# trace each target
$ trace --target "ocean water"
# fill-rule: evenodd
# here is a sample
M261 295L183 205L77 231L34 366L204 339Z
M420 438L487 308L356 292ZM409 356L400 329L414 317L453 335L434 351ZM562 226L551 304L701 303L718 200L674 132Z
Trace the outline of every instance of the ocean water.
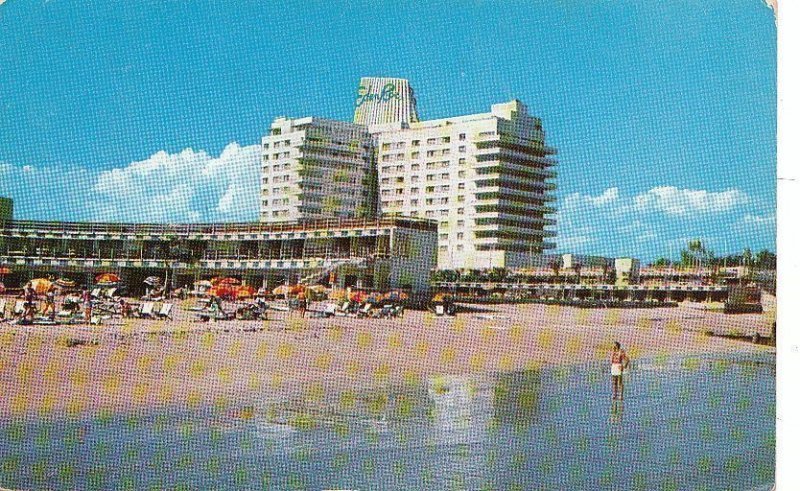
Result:
M383 386L243 407L176 409L142 414L104 415L88 419L17 419L0 421L0 486L29 489L347 489L370 490L413 489L630 490L755 490L774 482L775 356L767 353L638 360L627 377L625 404L611 401L607 366L596 364L478 376L443 376L399 386Z

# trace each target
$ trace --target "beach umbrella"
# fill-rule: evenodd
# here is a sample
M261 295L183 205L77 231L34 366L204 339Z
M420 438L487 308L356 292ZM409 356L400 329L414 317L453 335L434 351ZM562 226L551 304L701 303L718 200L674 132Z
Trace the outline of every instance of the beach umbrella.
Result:
M43 294L47 292L54 284L49 280L44 278L38 278L31 280L31 284L33 288L37 294Z
M351 293L350 297L350 301L358 303L361 303L365 301L367 297L366 293L362 291L356 291Z
M114 284L119 282L120 278L117 274L111 273L104 273L99 275L95 279L95 281L100 284Z
M227 277L229 278L224 278L220 280L218 284L226 285L230 285L234 286L239 285L243 282L235 278L233 278Z
M253 286L243 285L236 288L236 298L251 298L256 294L256 290Z
M13 271L9 268L4 266L0 266L0 275L10 274Z
M339 301L344 300L347 296L347 291L342 289L336 289L332 291L328 294L328 298L335 301Z
M289 286L287 285L280 285L272 290L273 295L280 296L285 296L289 291Z
M444 295L440 293L438 293L432 297L432 302L437 303L442 303L444 300Z
M149 276L151 277L147 277L144 281L144 283L150 286L156 287L161 285L161 278L156 276Z
M296 295L300 293L305 291L306 289L305 285L297 284L298 285L294 285L290 286L289 291L290 294Z
M56 285L63 288L72 288L76 286L76 282L72 280L65 278L60 278L55 281Z

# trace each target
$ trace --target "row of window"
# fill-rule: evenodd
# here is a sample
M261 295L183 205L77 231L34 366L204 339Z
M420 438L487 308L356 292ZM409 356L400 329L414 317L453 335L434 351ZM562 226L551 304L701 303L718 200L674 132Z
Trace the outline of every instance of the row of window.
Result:
M433 162L426 162L426 169L445 168L450 167L450 161L437 161ZM398 165L396 166L381 166L381 173L401 172L405 172L405 165ZM421 170L420 164L414 163L416 164L411 164L411 171ZM458 161L459 166L466 164L466 159L461 157Z
M384 142L381 147L382 151L386 151L394 149L402 149L406 147L406 141L400 141L398 142ZM442 137L433 137L426 140L426 145L446 144L451 142L451 136L444 136ZM410 143L412 147L420 146L422 140L412 140ZM466 141L466 133L461 133L458 137L459 141Z

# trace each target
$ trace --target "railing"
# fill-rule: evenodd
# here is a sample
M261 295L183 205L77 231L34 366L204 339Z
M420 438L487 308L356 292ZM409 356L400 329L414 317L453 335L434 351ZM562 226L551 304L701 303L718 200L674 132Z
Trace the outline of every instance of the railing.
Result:
M313 232L326 230L401 227L423 230L436 230L437 222L420 218L404 217L383 217L379 218L347 219L327 219L280 223L167 224L150 224L79 222L22 221L18 220L0 223L0 235L7 235L11 231L62 234L81 234L94 235L99 234L171 236L210 235L243 233L248 234L297 232Z

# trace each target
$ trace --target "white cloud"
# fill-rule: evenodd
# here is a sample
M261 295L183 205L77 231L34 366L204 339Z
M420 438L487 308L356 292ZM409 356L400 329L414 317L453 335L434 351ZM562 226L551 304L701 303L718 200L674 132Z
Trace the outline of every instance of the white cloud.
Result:
M742 219L742 221L745 225L766 226L774 226L776 223L776 217L773 213L773 215L762 216L750 214L746 214Z
M733 209L738 206L749 202L749 197L743 191L732 189L720 192L712 192L704 190L680 189L673 186L663 186L654 188L633 198L633 205L635 210L645 212L659 212L669 215L687 217L694 215L725 212Z
M99 220L109 220L147 222L166 222L230 220L252 221L257 218L259 191L259 146L255 145L242 147L236 143L230 143L218 157L213 157L201 150L186 149L173 155L161 150L146 160L131 163L126 167L103 172L98 175L92 190L96 193L92 215Z

